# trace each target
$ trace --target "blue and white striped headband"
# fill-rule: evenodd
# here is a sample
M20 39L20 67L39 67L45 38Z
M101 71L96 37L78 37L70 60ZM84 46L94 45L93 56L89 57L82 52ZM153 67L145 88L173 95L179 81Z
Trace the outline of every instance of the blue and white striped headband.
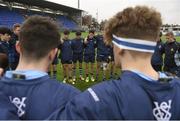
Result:
M115 35L113 35L113 44L114 44L120 48L130 50L138 51L142 52L146 52L153 53L156 45L156 42L149 41L145 40L137 39L130 39L126 38L118 37Z

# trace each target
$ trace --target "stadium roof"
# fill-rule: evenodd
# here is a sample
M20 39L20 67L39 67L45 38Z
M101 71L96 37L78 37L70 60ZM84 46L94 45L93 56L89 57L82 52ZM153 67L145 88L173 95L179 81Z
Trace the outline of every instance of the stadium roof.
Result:
M37 6L43 8L48 8L53 10L57 10L58 12L58 10L69 13L80 12L82 12L82 10L74 8L59 4L44 0L3 0L1 1L8 2L12 2L19 3L31 6Z

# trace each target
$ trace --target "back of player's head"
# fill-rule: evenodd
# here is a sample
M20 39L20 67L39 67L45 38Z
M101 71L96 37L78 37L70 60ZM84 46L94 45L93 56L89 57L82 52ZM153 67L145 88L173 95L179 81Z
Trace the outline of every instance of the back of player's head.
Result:
M3 68L5 70L8 66L8 58L6 54L2 53L0 53L0 68Z
M50 51L58 46L60 38L59 29L57 24L49 19L48 17L36 16L31 16L23 23L21 27L19 39L20 43L20 46L22 53L23 56L38 60L46 56Z
M81 36L81 32L80 31L76 31L76 36Z
M108 21L105 26L105 38L107 41L111 41L112 39L112 35L114 35L126 38L143 39L145 39L155 41L159 35L161 24L162 26L161 14L152 8L149 8L145 6L137 6L135 7L129 7L120 12L119 12Z
M4 35L5 34L11 35L12 33L10 29L6 27L0 27L0 34Z
M64 35L69 35L70 33L70 31L68 30L64 30L63 34L64 32Z

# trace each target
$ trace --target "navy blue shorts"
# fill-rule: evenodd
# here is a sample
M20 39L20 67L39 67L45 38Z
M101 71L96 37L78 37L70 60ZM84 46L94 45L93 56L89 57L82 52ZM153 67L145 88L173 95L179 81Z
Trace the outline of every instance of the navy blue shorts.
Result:
M95 54L88 54L84 55L84 62L86 63L90 63L88 62L93 63L95 62Z
M109 58L108 55L97 55L96 61L97 60L99 62L109 62Z
M62 60L61 58L61 63L64 64L72 64L72 60Z
M83 53L73 53L73 63L77 63L75 62L79 61L79 63L82 63L83 59Z

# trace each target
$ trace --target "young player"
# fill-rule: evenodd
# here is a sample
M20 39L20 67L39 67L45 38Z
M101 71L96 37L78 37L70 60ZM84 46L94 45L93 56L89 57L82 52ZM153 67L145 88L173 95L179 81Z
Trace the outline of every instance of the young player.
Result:
M162 34L161 31L156 45L156 47L154 53L152 56L152 58L151 63L153 68L157 71L162 71L163 61L163 57L162 56L163 54L161 50L162 50L163 43L161 39Z
M73 56L73 78L75 81L76 75L77 62L79 62L79 71L80 77L79 75L80 80L84 80L82 70L83 53L84 48L83 44L84 40L85 39L81 38L81 32L79 31L76 32L76 37L72 42Z
M88 37L84 40L84 54L85 70L86 77L85 81L88 82L89 82L89 62L90 64L91 69L90 72L90 79L91 81L95 81L94 76L94 69L95 55L96 39L94 37L94 32L95 31L91 30L90 29Z
M109 53L109 49L110 49L105 43L102 35L97 35L96 37L97 43L96 41L97 49L97 59L96 57L97 61L97 66L96 75L96 79L97 81L99 76L100 70L102 71L102 75L103 81L105 80L105 76L107 73L107 66L108 62L109 58L108 60Z
M173 74L176 74L176 72L178 69L177 65L176 65L174 57L175 57L175 54L179 48L180 44L180 43L178 43L175 39L174 34L172 32L168 32L166 35L166 40L167 40L165 44L163 45L161 50L163 54L164 53L165 54L164 63L164 71L169 72Z
M56 24L48 18L39 16L31 16L24 22L21 28L19 39L19 43L17 43L16 48L20 54L20 58L19 63L15 71L7 71L4 76L0 81L0 91L7 95L12 103L17 107L17 111L18 117L22 120L42 120L47 118L54 110L62 108L63 109L67 102L69 100L79 93L79 91L71 86L59 82L50 78L47 73L49 66L53 61L57 51L57 46L59 43L60 37L59 30Z
M65 30L63 34L64 34L64 36L62 40L61 41L60 46L59 44L60 54L61 61L63 68L64 78L63 82L66 83L67 79L70 83L75 84L75 83L72 79L72 65L73 53L72 46L72 42L69 38L69 36L70 32L67 30Z
M64 113L60 119L89 120L160 120L167 120L165 121L174 120L180 120L180 92L180 79L176 78L169 77L163 73L159 73L154 70L151 65L151 57L154 50L159 33L162 22L160 13L153 9L145 6L137 6L135 7L130 7L125 9L121 12L117 13L114 17L109 20L105 28L105 40L109 41L113 40L114 50L115 62L117 66L121 66L123 72L119 80L114 80L101 83L88 89L84 92L72 99L66 106Z
M10 48L11 59L12 58L10 61L10 68L13 70L15 70L18 64L19 60L19 54L16 50L15 46L17 42L18 40L19 42L19 37L20 29L21 25L17 23L13 25L13 32L11 38L10 42L9 40Z
M1 36L0 41L0 53L2 53L6 54L8 58L8 62L11 62L12 58L10 51L11 47L10 49L10 45L9 42L11 38L11 33L10 29L9 29L5 27L1 27L0 30L0 38ZM8 65L8 70L9 68L9 63Z

